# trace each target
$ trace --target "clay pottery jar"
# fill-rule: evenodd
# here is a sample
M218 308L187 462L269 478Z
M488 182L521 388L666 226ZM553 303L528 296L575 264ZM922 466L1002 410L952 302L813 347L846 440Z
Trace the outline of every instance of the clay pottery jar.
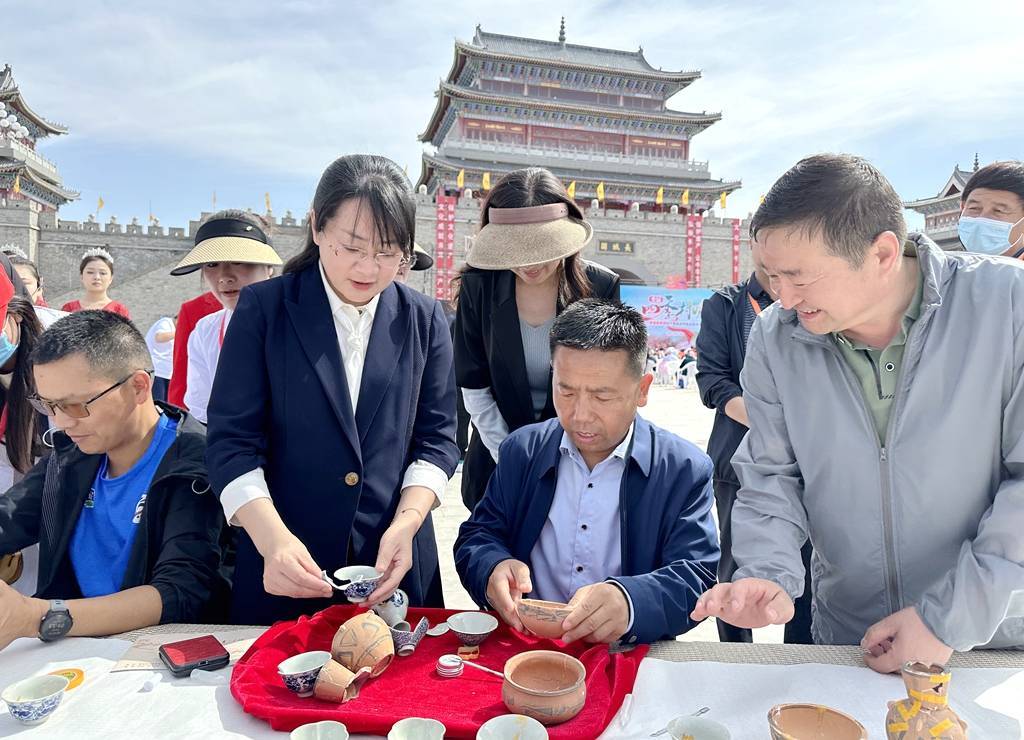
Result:
M313 688L313 695L318 699L340 703L346 702L357 697L362 686L370 677L370 671L367 667L355 673L333 659L327 662L320 670Z
M524 626L533 634L540 637L555 639L560 638L565 634L561 626L566 617L571 613L572 607L562 603L530 599L521 599L517 605L517 613Z
M375 613L369 611L351 618L340 626L332 642L331 653L334 660L356 673L360 668L370 668L373 677L377 677L387 668L394 656L395 649L388 625Z
M822 705L814 704L783 704L773 707L768 714L768 719L772 740L866 740L868 736L865 728L858 721L846 714Z
M945 666L908 662L902 668L902 675L908 696L905 700L889 702L886 720L887 740L933 740L938 737L947 740L964 740L967 736L967 726L948 705L948 691L951 674Z
M570 720L582 710L586 696L586 669L580 661L573 657L555 651L527 651L510 659L505 663L502 691L503 702L510 712L531 717L546 725L553 725Z

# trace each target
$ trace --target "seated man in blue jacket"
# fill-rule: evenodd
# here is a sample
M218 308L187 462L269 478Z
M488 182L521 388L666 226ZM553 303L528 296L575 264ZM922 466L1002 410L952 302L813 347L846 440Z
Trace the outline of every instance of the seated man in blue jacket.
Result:
M523 630L515 605L524 596L571 604L574 608L563 623L564 641L646 643L684 633L696 624L688 615L700 595L713 584L720 551L712 513L712 463L696 446L641 419L636 408L645 405L653 376L644 373L648 337L641 314L617 302L584 299L571 305L555 320L551 333L553 398L558 418L518 429L501 445L500 460L482 500L461 530L455 546L456 567L463 583L478 605L495 609L512 627Z
M69 636L109 635L164 623L216 621L216 608L226 603L227 585L221 570L222 508L207 482L204 427L178 408L155 404L152 397L152 362L144 339L130 321L112 312L88 310L63 317L42 334L31 354L36 391L27 398L35 409L53 419L53 450L0 498L0 552L12 552L39 543L39 573L36 598L26 597L0 581L0 651L19 636L53 641Z

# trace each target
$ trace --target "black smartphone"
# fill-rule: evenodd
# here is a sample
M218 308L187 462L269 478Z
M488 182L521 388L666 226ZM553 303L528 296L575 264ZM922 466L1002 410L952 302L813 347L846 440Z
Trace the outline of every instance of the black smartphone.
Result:
M161 659L175 677L188 676L193 669L214 670L227 666L230 661L229 653L222 643L213 635L206 635L190 639L161 645L158 652Z

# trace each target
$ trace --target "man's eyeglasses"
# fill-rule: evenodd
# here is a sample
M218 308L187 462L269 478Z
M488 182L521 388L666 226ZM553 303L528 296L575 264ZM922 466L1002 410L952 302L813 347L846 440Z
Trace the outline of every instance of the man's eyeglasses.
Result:
M84 402L67 403L46 401L34 393L26 397L30 404L38 412L48 417L54 417L58 409L71 418L81 419L90 416L89 405L121 386L133 377L138 369L121 380ZM144 370L148 374L152 371Z
M378 252L373 255L373 258L378 267L389 269L395 269L404 264L409 264L409 259L400 251L388 251L386 252ZM366 250L344 245L332 247L336 256L343 257L351 262L360 263L368 259L370 255Z

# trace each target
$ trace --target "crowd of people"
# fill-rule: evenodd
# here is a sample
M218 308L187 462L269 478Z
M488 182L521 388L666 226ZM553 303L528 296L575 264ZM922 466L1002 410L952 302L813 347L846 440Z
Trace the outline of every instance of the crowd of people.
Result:
M485 193L478 229L448 305L404 285L409 270L429 269L433 259L415 243L415 201L407 175L384 156L349 155L330 164L313 192L304 247L285 263L274 249L270 224L248 212L225 209L206 218L172 276L201 272L209 291L141 333L109 293L115 261L101 249L81 258L82 297L57 312L45 307L42 277L23 253L0 257L2 449L0 560L0 650L15 638L105 635L170 622L268 624L315 612L340 599L324 576L345 565L373 565L382 575L369 606L401 587L416 606L443 607L439 559L450 558L472 599L521 630L515 603L524 596L570 604L562 629L566 641L645 643L680 635L707 617L717 617L721 640L750 640L750 629L786 623L786 641L862 645L868 665L889 673L910 659L943 664L954 650L1024 645L1024 315L1024 163L1003 161L977 171L963 191L960 233L966 252L944 252L923 235L908 233L899 196L880 172L858 156L818 155L801 160L772 185L749 225L754 274L707 299L693 351L651 351L641 314L618 302L619 276L581 256L594 231L560 180L541 167L512 171ZM717 413L707 452L642 417L653 382L688 384L694 376L703 402ZM439 552L432 519L462 458L462 497L470 513L451 552Z

